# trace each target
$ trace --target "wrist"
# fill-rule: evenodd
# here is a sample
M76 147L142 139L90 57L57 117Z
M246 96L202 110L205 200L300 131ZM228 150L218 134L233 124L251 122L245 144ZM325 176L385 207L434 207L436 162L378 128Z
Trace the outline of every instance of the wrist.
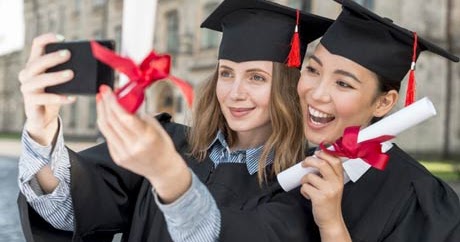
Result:
M350 235L346 226L345 223L342 218L336 222L325 226L322 226L319 228L322 242L335 241L351 242L352 241Z
M146 177L153 186L162 202L166 204L173 202L181 196L190 188L192 181L192 176L191 172L188 167L178 154L169 162L167 167L157 174Z
M45 126L37 126L31 125L33 124L28 121L26 121L26 123L25 128L31 138L36 142L41 145L46 146L50 145L53 141L55 137L59 127L59 123L57 117L56 119Z

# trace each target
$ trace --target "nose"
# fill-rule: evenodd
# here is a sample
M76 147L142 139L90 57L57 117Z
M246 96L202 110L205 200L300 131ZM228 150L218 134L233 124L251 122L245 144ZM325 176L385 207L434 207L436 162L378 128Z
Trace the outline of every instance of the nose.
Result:
M329 87L328 82L324 81L320 81L316 83L315 84L311 90L311 96L313 100L320 102L329 102L331 99Z
M236 77L234 83L233 81L230 94L230 98L233 100L243 100L245 99L247 95L245 82L242 78Z

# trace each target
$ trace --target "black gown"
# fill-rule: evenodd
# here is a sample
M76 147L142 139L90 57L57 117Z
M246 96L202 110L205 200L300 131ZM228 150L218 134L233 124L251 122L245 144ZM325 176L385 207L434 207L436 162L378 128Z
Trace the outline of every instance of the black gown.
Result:
M392 241L411 242L460 242L460 208L458 196L446 183L435 177L419 163L395 145L387 153L390 157L387 167L383 172L372 168L367 171L356 183L350 182L345 185L342 203L342 211L346 225L354 242L388 242Z
M40 217L27 203L24 196L20 194L18 201L23 231L28 242L79 241L111 241L114 233L123 233L122 241L136 242L145 241L167 242L171 241L162 212L158 208L154 200L150 183L143 178L115 165L111 159L105 143L79 153L69 152L71 164L71 192L74 209L74 233L56 230ZM306 211L298 189L288 193L282 191L277 182L272 181L261 188L258 183L257 174L249 175L245 164L220 164L216 169L209 157L201 163L187 155L188 145L185 136L187 127L169 122L170 117L166 114L157 117L171 136L178 151L198 177L209 189L217 204L221 214L221 230L219 241L318 241L318 234L310 211Z

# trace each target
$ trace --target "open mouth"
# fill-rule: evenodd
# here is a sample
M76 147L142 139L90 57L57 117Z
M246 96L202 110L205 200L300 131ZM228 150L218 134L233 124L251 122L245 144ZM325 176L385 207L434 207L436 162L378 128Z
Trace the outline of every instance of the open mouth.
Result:
M323 125L328 123L334 120L335 118L335 116L331 114L325 113L314 108L310 106L308 106L308 108L309 118L312 123L316 125Z

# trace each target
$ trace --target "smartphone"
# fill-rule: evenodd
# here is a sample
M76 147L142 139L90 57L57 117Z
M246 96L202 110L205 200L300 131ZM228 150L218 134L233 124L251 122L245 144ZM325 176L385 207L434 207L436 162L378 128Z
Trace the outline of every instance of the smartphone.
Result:
M88 95L95 94L97 93L100 85L104 84L113 88L114 80L114 73L113 69L94 58L89 41L75 41L71 42L67 42L51 43L45 46L45 53L49 53L64 49L71 51L71 58L66 62L48 69L46 72L52 72L69 69L73 70L74 74L74 78L68 82L45 88L45 92L63 94ZM115 48L115 42L112 40L97 40L98 43L112 50Z

